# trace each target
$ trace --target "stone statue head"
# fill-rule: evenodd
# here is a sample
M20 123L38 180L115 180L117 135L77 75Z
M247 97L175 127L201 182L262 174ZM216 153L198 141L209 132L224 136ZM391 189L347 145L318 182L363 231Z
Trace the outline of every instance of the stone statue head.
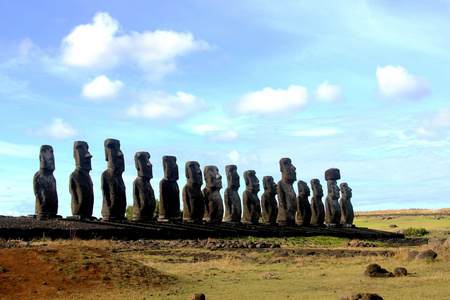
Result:
M187 161L185 165L185 175L189 183L198 184L200 185L203 184L202 171L201 171L199 163L196 161Z
M328 196L332 197L333 198L339 198L340 194L340 191L335 180L328 180L327 183Z
M274 181L274 178L271 176L264 176L263 179L263 185L264 191L270 194L277 194L277 185Z
M123 173L125 169L124 159L122 151L120 149L120 141L115 139L106 139L104 143L105 153L105 158L108 163L108 164L107 168L116 172Z
M240 186L240 177L237 171L237 166L235 165L227 165L225 168L227 178L228 186L233 188L238 189Z
M153 179L153 170L152 165L149 160L151 155L147 152L136 152L134 159L135 161L135 166L138 172L138 176L141 177L149 179Z
M89 152L89 147L87 143L83 141L75 141L74 143L73 150L73 154L75 159L76 165L76 169L84 170L88 171L92 169L91 166L91 160L92 156Z
M352 190L348 185L348 184L344 182L340 184L340 189L343 197L350 198L352 197Z
M298 194L302 196L306 196L306 197L310 196L310 189L307 184L307 183L301 180L299 180L297 184L298 184Z
M164 179L170 181L177 181L179 178L179 174L178 167L175 156L163 156L162 158L164 173Z
M52 146L48 145L42 145L40 149L40 157L39 155L40 163L40 169L51 172L53 172L55 169L54 154Z
M208 165L210 166L205 166L204 171L204 177L206 184L207 187L216 188L218 189L222 188L222 178L217 167L212 165Z
M256 176L256 172L253 170L248 170L244 172L244 178L246 186L246 189L258 192L260 189L259 181L257 177Z
M313 192L313 196L320 197L324 196L323 195L323 191L322 186L320 183L319 179L313 179L310 181Z
M281 158L279 162L280 166L280 170L282 174L282 180L288 182L292 183L296 181L296 168L293 166L290 158Z

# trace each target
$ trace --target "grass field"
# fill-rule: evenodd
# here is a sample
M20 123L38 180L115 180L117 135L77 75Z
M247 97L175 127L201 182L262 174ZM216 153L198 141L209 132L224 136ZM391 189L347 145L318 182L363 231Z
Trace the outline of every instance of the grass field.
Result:
M388 247L386 243L375 241L364 241L372 247L367 248L347 246L350 240L331 237L304 237L280 239L265 239L266 242L279 242L282 248L274 249L221 249L213 251L204 248L174 247L168 242L161 241L160 246L151 246L139 241L130 242L103 240L64 240L50 241L44 239L30 243L22 241L1 241L5 244L15 243L23 248L0 249L0 282L1 298L27 299L31 298L66 299L188 299L194 293L204 293L207 299L337 299L344 294L360 292L377 293L385 299L448 299L448 287L450 280L450 249L442 244L442 239L450 235L439 233L449 230L449 216L445 215L400 213L396 214L373 214L358 215L355 221L357 226L393 231L401 229L422 227L431 232L424 237L439 236L426 245L416 246ZM397 267L405 267L409 273L407 277L378 278L368 278L363 275L366 265L376 263L391 272ZM409 250L421 251L430 248L437 252L439 256L434 260L407 260ZM239 239L242 241L258 241L252 237ZM361 252L372 255L355 254L355 250ZM397 228L389 228L394 223Z

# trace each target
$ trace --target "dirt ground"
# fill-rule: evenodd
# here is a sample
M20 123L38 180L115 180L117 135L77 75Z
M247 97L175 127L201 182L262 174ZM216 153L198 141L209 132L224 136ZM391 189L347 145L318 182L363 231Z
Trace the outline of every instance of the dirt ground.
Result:
M123 286L157 287L169 283L172 279L149 267L131 260L124 259L112 251L83 245L71 244L52 245L33 247L6 249L0 250L0 299L28 299L32 298L49 299L62 299L79 294L83 294L90 290L97 290L108 289L110 285Z

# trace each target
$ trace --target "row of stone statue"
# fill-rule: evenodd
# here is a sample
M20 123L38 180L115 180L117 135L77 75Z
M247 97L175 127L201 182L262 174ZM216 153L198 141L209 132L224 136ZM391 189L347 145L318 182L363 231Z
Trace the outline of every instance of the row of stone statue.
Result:
M236 223L257 224L262 216L263 224L315 226L352 226L354 214L351 202L352 191L346 183L341 183L340 190L335 180L340 179L340 172L335 167L324 172L328 190L324 205L322 201L323 191L319 179L311 179L313 195L309 203L310 190L306 182L298 180L298 197L292 187L296 180L296 169L289 158L282 158L280 162L281 180L276 184L272 176L263 176L264 192L259 200L260 183L254 170L245 171L244 176L246 187L242 195L242 206L238 190L240 186L240 178L235 165L227 165L225 169L228 185L225 191L223 200L219 191L222 187L222 178L216 166L204 166L204 179L207 186L202 190L203 178L199 163L195 161L188 161L185 166L186 184L182 190L183 210L182 221L187 222L200 223L204 222L217 223L223 222ZM104 220L125 220L126 202L125 186L122 176L125 167L123 154L120 148L120 142L115 139L107 139L104 144L107 169L101 176L101 185L103 196L102 215ZM91 156L87 142L76 141L73 148L76 165L75 171L71 174L69 187L72 198L71 203L73 218L92 218L94 201L93 184L89 173L91 169ZM40 151L40 169L34 176L34 190L36 197L36 215L39 219L57 217L58 199L56 188L56 181L53 175L55 169L53 149L50 145L42 145ZM135 163L138 175L133 184L133 221L147 221L152 219L156 204L154 192L149 180L153 177L149 152L136 152ZM160 183L159 222L176 222L180 220L180 193L177 181L179 177L176 156L163 156L164 177ZM339 200L341 190L343 195ZM275 196L278 195L278 204Z

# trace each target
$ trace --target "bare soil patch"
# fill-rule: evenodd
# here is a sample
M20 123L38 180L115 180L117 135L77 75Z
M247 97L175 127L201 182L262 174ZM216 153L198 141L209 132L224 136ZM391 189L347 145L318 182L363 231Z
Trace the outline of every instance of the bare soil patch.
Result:
M0 287L2 299L59 298L64 298L74 293L82 293L92 289L99 290L118 286L156 288L170 283L173 279L154 269L132 260L122 258L109 251L93 247L70 245L52 246L28 248L4 249L0 250Z

